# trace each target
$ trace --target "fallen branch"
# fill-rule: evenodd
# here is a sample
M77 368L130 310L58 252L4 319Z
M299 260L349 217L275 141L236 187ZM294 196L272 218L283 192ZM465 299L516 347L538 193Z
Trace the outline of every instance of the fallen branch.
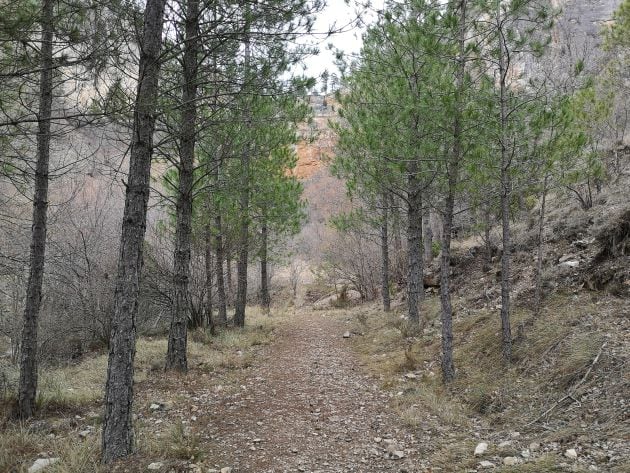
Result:
M598 361L607 343L608 342L604 342L600 348L596 356L593 360L585 374L580 380L580 381L573 386L567 394L558 400L549 408L536 418L525 426L528 427L536 423L543 418L547 416L557 407L563 402L568 399L576 400L573 396L577 390L586 380L590 374L595 365Z

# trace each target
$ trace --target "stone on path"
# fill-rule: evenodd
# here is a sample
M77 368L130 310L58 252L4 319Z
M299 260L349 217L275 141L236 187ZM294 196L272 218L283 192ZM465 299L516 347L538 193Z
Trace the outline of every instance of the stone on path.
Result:
M573 449L567 449L564 454L565 456L566 457L570 459L577 459L578 455L575 449L571 448Z
M351 335L349 331L345 331L347 332L344 332L343 337L344 338L350 338Z
M28 473L36 473L41 471L60 460L60 458L40 458L35 461L32 466L28 469Z
M152 470L154 471L159 470L163 467L163 463L161 462L154 462L150 464L149 464L147 468L148 470Z
M474 455L477 456L482 455L486 452L488 448L488 444L485 442L480 442L476 447L474 451Z
M480 468L495 468L495 464L489 461L485 460L479 463Z
M503 464L507 466L514 466L518 464L519 463L519 459L516 457L508 456L510 457L505 457L503 460Z

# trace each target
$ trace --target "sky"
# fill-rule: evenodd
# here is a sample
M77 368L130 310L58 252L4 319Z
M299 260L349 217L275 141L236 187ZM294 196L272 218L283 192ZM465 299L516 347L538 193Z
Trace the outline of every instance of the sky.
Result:
M332 43L335 48L342 49L346 54L359 53L362 43L361 36L364 29L352 25L359 12L365 17L364 21L370 21L370 17L363 8L358 10L353 0L348 5L342 0L326 0L327 5L321 13L317 15L313 31L320 33L325 33L333 27L337 30L343 30L324 40L324 35L317 35L309 39L309 42L316 42L320 51L319 55L307 58L304 62L306 66L306 74L317 78L325 69L332 73L339 73L334 63L334 52L328 49L328 44ZM381 8L385 0L371 0L372 8Z

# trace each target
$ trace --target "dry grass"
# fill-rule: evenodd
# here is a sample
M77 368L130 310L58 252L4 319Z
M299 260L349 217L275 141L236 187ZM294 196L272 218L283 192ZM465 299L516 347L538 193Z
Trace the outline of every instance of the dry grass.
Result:
M99 466L101 406L107 362L107 353L85 359L77 364L40 370L38 401L38 418L27 424L14 423L8 416L14 400L12 391L3 401L4 413L0 436L0 472L23 472L44 453L51 457L59 457L60 461L45 470L54 473L97 473L108 471ZM268 344L273 340L275 327L282 323L285 313L279 313L270 318L253 307L248 313L247 326L242 329L222 329L215 337L203 331L191 332L188 347L188 360L191 378L199 379L201 375L212 372L214 376L203 379L226 383L236 380L238 372L250 365L260 346ZM160 398L174 404L189 400L182 398L170 376L155 376L162 371L168 342L164 338L143 338L138 339L135 363L136 398L136 411L144 410L147 399ZM166 422L158 430L154 424L139 419L135 425L140 455L152 458L166 458L172 460L200 460L203 453L201 441L194 430L179 421ZM17 367L4 365L2 369L11 387L17 385ZM83 439L77 433L87 425L93 426L92 432Z
M513 335L517 335L517 327L524 326L523 335L513 343L513 363L507 364L502 360L499 310L471 310L465 315L457 315L454 320L454 354L457 373L455 381L445 389L441 381L439 323L432 317L423 335L412 337L398 314L383 314L378 306L365 306L344 312L343 317L357 317L357 328L365 336L353 338L354 346L369 370L380 378L383 386L398 394L394 399L393 406L404 422L415 430L429 428L444 434L432 437L437 446L429 455L430 463L450 472L476 468L479 460L471 456L477 441L472 434L480 428L503 440L514 430L523 430L525 425L535 419L555 401L577 387L577 398L594 386L613 381L606 373L620 363L623 357L614 359L603 356L584 384L580 384L611 330L603 313L601 299L588 294L556 293L547 303L539 319L533 319L530 311L525 308L514 307L511 316ZM561 419L553 430L546 431L535 425L526 429L536 440L563 445L578 438L600 438L593 435L615 435L620 439L624 434L612 424L624 415L608 409L618 394L604 391L609 399L594 398L594 404L587 405L582 397L576 411L569 409L571 402L550 414ZM563 459L560 451L552 454L543 454L515 467L507 467L494 460L496 471L550 472L567 470L557 466ZM600 421L599 434L579 426L592 425L579 420L591 408ZM426 301L429 314L437 314L439 310L437 297ZM412 371L417 379L405 379L403 374ZM623 389L621 376L613 389ZM607 402L609 407L600 409L599 402ZM619 471L619 465L611 466L611 471ZM576 465L574 471L587 471ZM508 452L493 452L504 457ZM455 299L455 305L464 303ZM520 449L512 454L519 456Z
M70 441L66 438L59 438L34 432L22 425L12 425L5 429L0 436L0 472L24 472L36 458L42 458L41 453L47 453L51 457L59 458L59 461L46 469L47 472L56 473L97 473L104 471L100 465L98 455L100 438L95 435L88 436L86 439Z

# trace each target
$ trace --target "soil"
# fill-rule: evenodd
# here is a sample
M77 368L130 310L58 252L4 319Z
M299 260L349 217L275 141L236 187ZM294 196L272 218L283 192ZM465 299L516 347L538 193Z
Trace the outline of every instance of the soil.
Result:
M250 370L250 375L241 387L241 391L220 400L218 405L212 406L207 427L214 440L205 456L219 467L231 466L234 472L406 472L421 471L413 468L419 454L417 442L388 407L390 395L380 390L375 381L362 372L359 362L351 351L350 340L342 336L348 328L337 318L327 317L325 313L309 311L297 314L280 327L276 340ZM400 451L404 453L404 458L396 458Z

